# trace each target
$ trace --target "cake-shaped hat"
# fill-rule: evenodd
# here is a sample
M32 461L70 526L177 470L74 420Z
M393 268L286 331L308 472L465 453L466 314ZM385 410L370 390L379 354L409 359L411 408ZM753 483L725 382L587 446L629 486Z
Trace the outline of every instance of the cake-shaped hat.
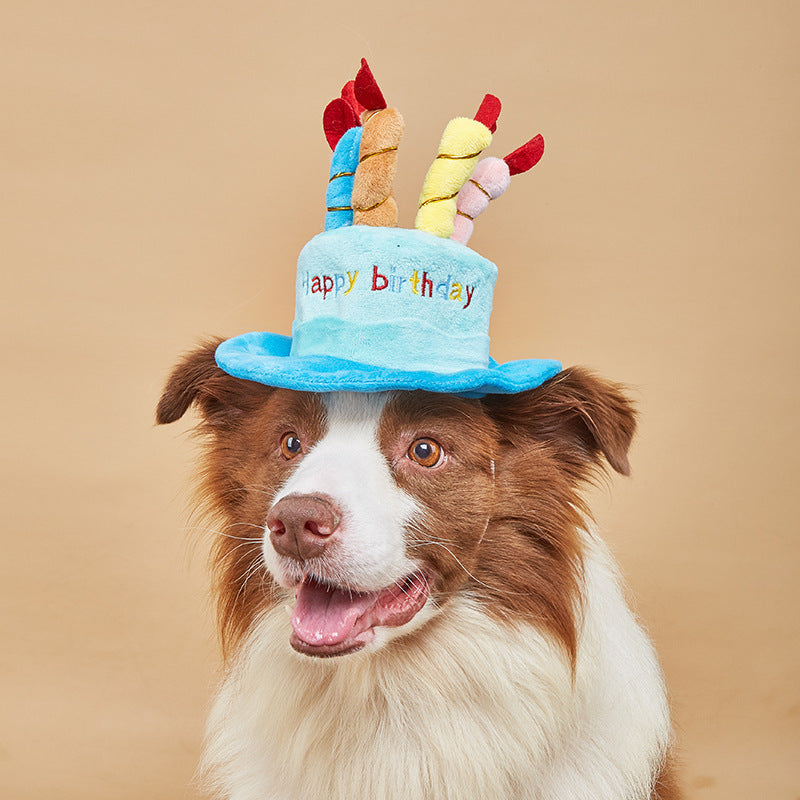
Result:
M501 107L498 99L487 94L474 118L453 118L444 131L436 157L424 180L414 229L397 228L397 205L391 193L404 121L396 109L389 108L365 60L357 75L325 109L322 123L333 154L326 197L325 229L302 248L297 265L295 317L291 337L265 332L246 333L221 343L216 352L217 365L233 376L273 386L314 392L341 391L425 390L478 396L493 393L514 393L536 387L561 370L559 361L531 359L498 364L490 358L488 331L497 266L467 246L475 218L509 186L511 176L535 166L544 151L544 140L538 135L503 159L480 156L491 142Z

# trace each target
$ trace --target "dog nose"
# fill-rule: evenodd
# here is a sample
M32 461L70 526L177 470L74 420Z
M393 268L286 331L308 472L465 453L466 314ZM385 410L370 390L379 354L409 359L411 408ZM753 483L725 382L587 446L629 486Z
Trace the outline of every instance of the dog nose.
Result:
M292 494L280 499L270 510L266 519L272 545L277 553L301 561L320 556L331 541L331 537L340 523L340 513L332 498L322 495Z

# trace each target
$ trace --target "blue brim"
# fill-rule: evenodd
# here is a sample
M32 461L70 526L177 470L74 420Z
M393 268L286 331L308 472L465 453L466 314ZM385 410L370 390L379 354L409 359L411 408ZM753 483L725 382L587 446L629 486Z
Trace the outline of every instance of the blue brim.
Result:
M221 369L233 376L267 385L300 391L321 392L340 391L373 392L392 390L419 390L475 396L490 394L513 394L537 387L562 370L560 362L547 359L520 360L499 364L493 361L485 369L469 369L454 373L445 374L423 371L407 371L374 366L327 356L291 357L291 337L264 332L252 332L231 338L221 343L216 350L216 362Z

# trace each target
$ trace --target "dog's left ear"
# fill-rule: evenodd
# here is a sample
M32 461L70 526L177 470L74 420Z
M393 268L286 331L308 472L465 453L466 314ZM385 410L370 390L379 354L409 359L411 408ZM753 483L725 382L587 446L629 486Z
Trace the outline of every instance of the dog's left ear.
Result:
M620 385L601 379L583 368L573 367L563 371L537 388L514 395L488 395L481 400L485 409L513 445L531 439L552 445L558 458L579 478L584 478L589 468L599 465L602 454L613 469L624 475L631 473L627 453L635 431L636 421L633 406Z
M161 425L179 420L193 404L199 411L207 429L225 429L236 423L249 410L258 407L273 390L262 385L230 376L217 366L215 360L215 351L222 339L210 339L183 357L173 370L168 379L156 411L156 422Z

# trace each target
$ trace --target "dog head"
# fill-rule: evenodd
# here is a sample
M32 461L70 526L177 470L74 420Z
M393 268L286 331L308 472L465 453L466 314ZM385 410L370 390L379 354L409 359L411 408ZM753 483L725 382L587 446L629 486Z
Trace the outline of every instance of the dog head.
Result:
M422 392L312 394L268 387L228 376L214 363L214 341L183 358L169 379L157 411L158 423L177 421L193 403L202 415L199 431L207 442L200 498L217 519L214 556L222 643L231 649L264 610L294 594L290 640L296 651L313 656L331 656L379 648L398 636L423 630L454 595L468 593L491 613L510 622L528 620L549 630L574 658L576 635L575 617L580 566L579 530L585 511L578 489L605 461L622 474L628 472L627 452L635 426L632 407L619 388L580 369L566 370L538 388L515 395L491 395L478 399Z

